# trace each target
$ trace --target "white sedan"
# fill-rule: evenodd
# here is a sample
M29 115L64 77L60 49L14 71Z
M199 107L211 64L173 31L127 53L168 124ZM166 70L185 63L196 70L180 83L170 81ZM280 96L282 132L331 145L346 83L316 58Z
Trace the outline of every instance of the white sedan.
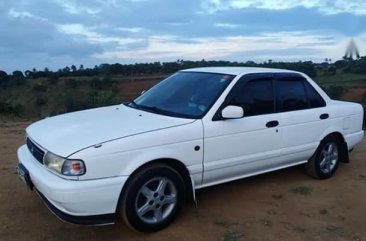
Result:
M27 128L26 144L18 149L18 175L30 188L36 191L50 210L61 219L72 223L95 225L110 224L120 217L135 231L154 231L164 228L176 217L185 200L195 200L195 190L201 188L300 164L305 164L306 170L312 177L320 179L329 178L336 170L340 162L348 162L348 152L363 140L363 108L359 104L332 100L305 74L293 71L274 69L233 67L187 69L177 72L159 83L133 101L118 105L65 114L38 121Z

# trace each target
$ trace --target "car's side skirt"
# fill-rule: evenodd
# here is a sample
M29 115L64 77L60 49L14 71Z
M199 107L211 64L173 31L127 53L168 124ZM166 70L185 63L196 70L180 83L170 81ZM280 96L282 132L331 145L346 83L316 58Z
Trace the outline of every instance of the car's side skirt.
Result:
M203 188L220 184L236 180L242 179L244 178L253 176L258 175L265 173L274 171L290 167L303 164L307 162L307 160L303 160L295 163L288 164L281 166L276 167L255 172L247 174L241 175L243 176L238 176L225 179L214 182L207 183L200 185L196 185L195 188L196 190L199 189Z

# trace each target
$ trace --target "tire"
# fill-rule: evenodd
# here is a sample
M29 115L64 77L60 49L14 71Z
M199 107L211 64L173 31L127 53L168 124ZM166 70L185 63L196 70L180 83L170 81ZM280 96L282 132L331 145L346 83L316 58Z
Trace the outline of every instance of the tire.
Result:
M171 167L161 164L153 164L153 165L145 167L136 173L127 181L125 190L122 194L119 207L123 219L129 227L136 231L145 232L152 232L160 230L167 226L176 218L182 207L185 196L184 183L182 178L178 172Z
M314 178L319 179L325 179L329 178L334 174L337 169L339 165L340 159L342 153L341 144L338 138L331 135L329 135L321 141L316 151L312 157L308 161L308 162L305 166L308 174Z

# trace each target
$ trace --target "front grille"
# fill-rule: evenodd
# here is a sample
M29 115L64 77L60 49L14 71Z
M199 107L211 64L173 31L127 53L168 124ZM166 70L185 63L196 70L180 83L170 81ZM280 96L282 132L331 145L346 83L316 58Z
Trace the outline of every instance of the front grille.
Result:
M43 164L43 159L45 154L46 153L37 146L28 138L27 137L26 142L27 146L29 150L32 154L36 160L42 164Z

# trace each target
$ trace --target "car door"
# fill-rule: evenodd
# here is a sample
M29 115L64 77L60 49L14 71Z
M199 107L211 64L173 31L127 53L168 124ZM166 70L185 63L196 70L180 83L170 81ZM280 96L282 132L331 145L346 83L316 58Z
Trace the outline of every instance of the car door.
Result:
M293 163L305 161L314 153L319 143L320 134L327 128L329 115L326 110L326 103L319 94L305 78L297 74L276 74L275 77L276 101L276 109L281 114L282 144L281 154L287 163Z
M275 113L275 101L272 74L253 74L242 77L234 86L217 112L213 119L203 119L204 131L204 167L203 186L206 186L239 178L262 172L278 166L276 159L279 156L281 147L280 114ZM220 118L221 109L229 105L241 106L244 110L244 117L239 119L224 119Z

